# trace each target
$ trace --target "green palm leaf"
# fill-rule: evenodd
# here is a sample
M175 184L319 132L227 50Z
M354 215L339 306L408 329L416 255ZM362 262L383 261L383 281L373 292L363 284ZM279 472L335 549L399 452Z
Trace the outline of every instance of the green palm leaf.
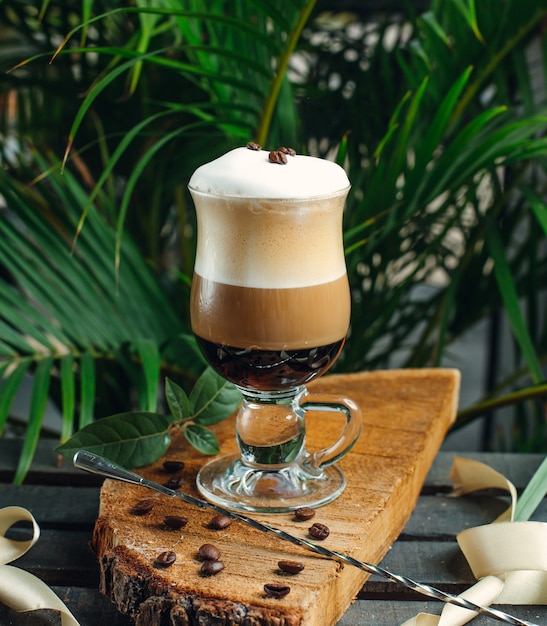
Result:
M505 306L514 335L518 342L530 371L534 383L538 384L544 380L541 364L536 353L520 308L518 295L502 242L494 226L487 231L486 239L490 253L494 262L494 271Z
M14 478L15 484L20 484L26 475L30 466L40 435L40 428L48 396L53 358L49 356L39 360L34 372L34 377L29 415L29 420L25 435L21 454Z
M14 397L27 371L32 371L34 378L28 427L16 481L21 481L29 467L40 431L46 401L52 390L52 374L58 366L63 422L61 437L64 441L72 432L77 402L80 428L90 423L96 415L97 369L101 362L109 362L124 345L133 345L140 358L129 365L134 369L140 366L145 383L142 404L147 410L155 406L160 367L169 367L161 358L161 348L187 329L133 244L125 237L121 250L123 262L117 291L112 255L115 245L115 232L92 206L89 212L87 228L82 233L74 253L70 253L72 235L87 195L67 170L62 177L55 173L36 185L31 195L0 169L0 188L9 211L0 222L0 231L9 245L0 247L0 257L12 284L0 283L3 304L0 308L0 327L2 331L2 370L5 380L0 389L0 425L4 424ZM202 368L201 362L195 359L188 361L187 376L192 380ZM171 355L176 359L178 350Z

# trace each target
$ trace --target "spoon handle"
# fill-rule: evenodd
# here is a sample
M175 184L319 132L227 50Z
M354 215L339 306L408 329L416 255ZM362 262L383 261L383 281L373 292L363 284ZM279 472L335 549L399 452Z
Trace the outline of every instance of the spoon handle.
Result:
M481 613L502 622L516 626L538 626L530 622L522 620L500 610L475 604L461 597L442 591L431 586L417 582L405 576L394 573L386 569L354 558L346 554L329 549L303 538L297 537L267 524L262 523L246 516L194 497L179 491L173 490L142 477L100 456L86 451L82 450L75 453L74 462L75 467L109 478L126 482L146 487L170 497L175 497L200 508L207 508L252 527L262 532L273 534L284 540L331 559L348 564L368 573L374 574L415 591L425 596L477 613Z

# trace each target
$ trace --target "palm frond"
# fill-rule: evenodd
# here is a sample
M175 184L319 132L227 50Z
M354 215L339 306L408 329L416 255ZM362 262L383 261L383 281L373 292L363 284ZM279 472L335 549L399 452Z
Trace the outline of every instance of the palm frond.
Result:
M10 11L0 2L0 25L18 23L0 49L0 61L16 70L0 75L0 102L14 101L9 117L0 106L1 133L12 141L2 142L0 260L6 271L0 276L0 429L6 423L11 402L25 374L38 374L62 410L62 439L97 415L127 411L130 405L152 411L158 401L158 379L167 373L181 382L194 379L204 363L189 335L188 297L195 242L195 223L186 186L193 169L230 148L259 137L267 145L291 145L305 153L341 159L353 184L343 224L353 299L352 329L338 370L399 366L443 365L454 341L479 321L505 308L515 327L515 368L492 391L491 403L518 402L521 413L532 375L539 381L547 352L547 327L541 305L547 283L545 182L547 113L531 74L528 46L540 32L547 10L534 0L432 0L427 11L417 16L407 2L401 11L364 16L314 11L314 0L220 2L157 0L113 9L106 0L38 4L34 17L28 0L12 0ZM535 393L527 393L536 403L528 413L518 446L545 446ZM18 479L24 474L40 424L41 397L37 389L32 421ZM541 78L545 79L545 38L536 47ZM58 168L68 141L70 150L63 176Z
M0 388L0 424L5 423L11 403L26 371L33 371L34 379L28 428L22 458L15 480L21 481L29 465L39 435L47 397L54 392L53 376L61 388L60 401L63 417L62 436L66 438L73 430L76 409L79 416L78 426L82 427L97 416L97 376L103 362L112 361L119 350L131 345L134 351L131 366L145 382L142 395L135 404L151 410L156 405L160 376L172 366L178 375L193 380L203 367L199 358L186 358L187 371L179 370L177 361L165 362L159 351L173 339L188 332L181 315L176 312L134 244L125 237L121 250L123 261L117 283L111 256L115 246L115 232L93 206L89 211L87 228L82 232L75 250L71 254L71 240L87 195L70 172L52 174L30 189L22 186L0 169L0 191L5 200L0 229L5 244L0 248L0 259L8 277L0 283L3 295L0 316L2 329L2 371L5 382ZM181 349L188 352L187 342Z

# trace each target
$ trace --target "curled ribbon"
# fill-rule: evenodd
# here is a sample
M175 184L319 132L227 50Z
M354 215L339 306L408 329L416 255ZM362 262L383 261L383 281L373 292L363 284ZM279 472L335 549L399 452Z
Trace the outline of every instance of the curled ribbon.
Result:
M511 505L493 523L464 530L457 535L457 541L474 575L478 582L460 595L478 605L489 606L494 603L514 605L523 604L547 604L547 523L530 521L524 522L513 522L517 498L516 487L502 475L485 464L456 456L450 477L454 483L453 495L457 496L481 489L498 488L508 491L511 496ZM421 613L406 622L401 626L463 626L475 617L476 613L451 605L446 604L440 616Z
M0 509L0 602L18 612L25 612L40 609L53 609L60 612L62 626L79 626L78 622L66 606L58 597L45 583L28 572L7 564L26 553L36 542L40 535L40 530L36 521L30 512L22 507L11 506ZM31 522L33 530L33 536L30 540L17 541L6 537L6 533L16 522L25 521Z

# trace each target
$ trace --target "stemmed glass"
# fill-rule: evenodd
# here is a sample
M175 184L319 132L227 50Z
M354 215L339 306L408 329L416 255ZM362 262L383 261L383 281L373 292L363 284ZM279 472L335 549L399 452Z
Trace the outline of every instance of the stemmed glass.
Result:
M194 335L207 361L222 377L236 384L244 396L236 421L236 437L240 452L215 458L202 468L196 481L201 494L217 504L241 511L280 512L325 504L341 494L345 486L344 474L333 464L348 452L360 434L362 419L359 407L348 398L308 392L305 384L326 372L339 356L349 327L350 297L342 240L342 214L350 183L329 193L288 198L284 188L277 198L273 190L265 190L269 197L257 197L254 184L248 192L229 181L231 168L221 167L224 189L216 190L203 171L192 177L189 187L197 213L197 247L191 295L191 319ZM324 449L309 453L305 447L305 415L311 411L328 411L343 414L345 427L337 440ZM269 153L262 151L254 156L242 154L242 148L232 151L253 163L260 158L260 168L281 168L286 164L263 164ZM297 157L307 166L326 162L310 157Z

